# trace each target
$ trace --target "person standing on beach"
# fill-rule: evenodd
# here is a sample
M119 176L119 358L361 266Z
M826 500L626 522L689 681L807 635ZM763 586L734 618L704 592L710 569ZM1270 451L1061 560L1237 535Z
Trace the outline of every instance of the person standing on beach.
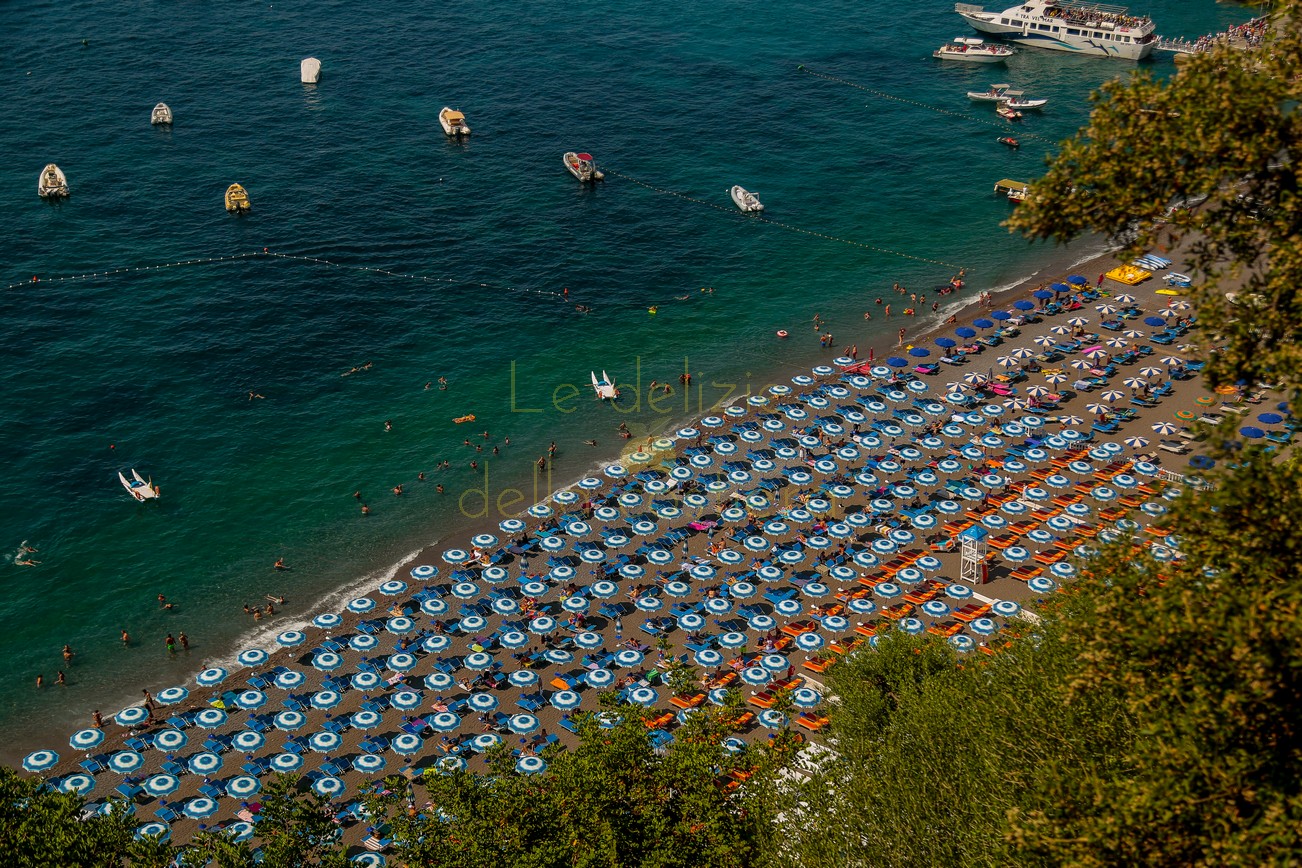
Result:
M92 716L93 726L98 729L103 729L104 725L103 719L100 710L94 710Z

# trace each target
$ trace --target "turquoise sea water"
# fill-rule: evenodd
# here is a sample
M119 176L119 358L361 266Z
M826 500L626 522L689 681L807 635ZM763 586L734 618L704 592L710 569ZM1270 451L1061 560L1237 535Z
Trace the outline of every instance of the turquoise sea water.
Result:
M663 430L722 398L833 354L820 350L809 320L820 312L839 342L885 348L900 321L884 322L871 301L897 281L925 290L966 266L972 290L995 288L1091 253L1030 247L998 226L1010 206L988 194L995 178L1036 176L1047 146L1084 122L1088 90L1134 65L1024 50L1003 69L936 62L929 51L966 31L948 3L601 3L566 9L527 3L216 3L10 3L0 9L0 68L8 109L0 117L0 286L4 330L0 443L8 479L0 489L0 543L11 555L25 539L39 566L1 564L0 719L10 760L34 743L54 746L95 707L109 713L148 689L186 681L202 662L263 641L240 608L271 593L291 598L274 631L413 551L479 522L483 490L495 504L508 488L524 491L516 510L615 453L620 419L640 434ZM963 94L1006 80L1052 102L1022 123L1020 152L998 146L994 113ZM1168 35L1194 36L1249 17L1240 7L1156 0L1145 5ZM725 190L736 182L758 192L775 222L947 264L922 262L749 220L732 210ZM621 415L584 392L589 371L605 369L642 397L642 411ZM262 256L62 282L51 278L266 250L354 267ZM585 190L562 170L561 152L588 149L612 172L604 184ZM52 160L67 172L73 197L55 205L35 197L38 170ZM139 506L121 490L115 473L133 467L155 478L163 501ZM694 374L694 394L647 406L649 381L675 381L685 367ZM443 104L463 109L474 132L466 144L446 141L436 120ZM255 210L237 219L222 211L222 191L235 180L247 186ZM65 641L78 652L65 688L33 689L37 672L53 682ZM900 102L798 72L800 64L912 101ZM533 462L553 440L561 447L550 479L534 479ZM312 54L324 62L319 86L298 82L298 60ZM149 110L164 99L177 115L172 129L149 127ZM191 653L170 658L162 644L167 632L189 634ZM722 206L718 209L646 190L628 177ZM391 277L359 267L430 276L432 281ZM488 430L484 454L461 444ZM1143 65L1168 75L1169 57ZM443 374L448 391L422 387ZM374 511L361 518L355 489Z

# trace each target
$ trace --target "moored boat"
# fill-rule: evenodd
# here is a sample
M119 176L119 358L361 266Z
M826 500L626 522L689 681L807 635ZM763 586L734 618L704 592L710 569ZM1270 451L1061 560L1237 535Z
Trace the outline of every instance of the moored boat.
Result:
M1002 101L1007 107L1018 111L1039 109L1047 103L1047 98L1031 99L1026 98L1024 92L1019 90L1006 90Z
M618 398L618 390L604 369L600 381L594 371L590 372L591 382L598 399L603 400L614 400Z
M1013 50L1005 46L985 43L981 38L957 37L951 42L941 46L933 52L933 57L938 59L982 63L997 63L1005 61L1014 54Z
M153 109L151 113L151 125L169 125L173 123L173 114L171 109L166 103L160 102Z
M130 478L120 471L118 472L119 479L124 488L139 502L160 498L160 490L152 484L152 479L148 480L142 478L136 470L132 469Z
M1020 148L1020 143L1016 138L1010 137L999 137L997 141L1014 149Z
M45 165L38 178L38 195L42 198L62 198L69 196L69 189L66 177L62 170L54 163Z
M585 183L604 179L604 174L595 167L594 159L591 154L586 153L566 152L562 157L567 170L580 181Z
M764 207L757 196L739 185L735 185L730 190L730 195L735 205L742 211L748 213L757 213L763 211Z
M302 83L307 83L314 84L319 82L321 73L321 64L320 60L314 57L303 58L300 64L300 78Z
M229 186L225 194L225 206L227 211L233 213L241 213L248 212L252 206L245 188L237 182Z
M1021 112L1011 108L1004 103L1000 103L995 112L1002 118L1011 121L1020 120L1022 116Z
M1011 87L1011 85L1006 83L997 83L991 85L989 89L985 91L977 92L971 91L967 92L968 98L975 101L981 101L998 102L1006 98L1005 96Z
M465 117L463 113L445 106L439 113L439 120L445 134L451 137L468 136L471 131L469 127L465 122Z
M1076 0L1025 0L1002 11L985 11L983 6L957 2L954 9L978 32L1022 45L1094 55L1136 60L1148 57L1157 45L1154 22L1147 16L1130 15L1126 8Z
M1013 202L1019 202L1024 200L1027 194L1029 185L1025 182L1009 179L1001 179L994 184L994 194L1003 196Z

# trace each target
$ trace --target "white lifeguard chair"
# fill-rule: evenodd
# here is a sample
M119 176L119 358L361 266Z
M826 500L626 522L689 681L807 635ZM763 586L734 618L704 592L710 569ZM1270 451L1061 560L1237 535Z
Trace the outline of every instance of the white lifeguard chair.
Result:
M988 531L980 526L973 526L958 534L961 547L961 563L960 578L972 584L983 584L987 579L986 561L988 550Z

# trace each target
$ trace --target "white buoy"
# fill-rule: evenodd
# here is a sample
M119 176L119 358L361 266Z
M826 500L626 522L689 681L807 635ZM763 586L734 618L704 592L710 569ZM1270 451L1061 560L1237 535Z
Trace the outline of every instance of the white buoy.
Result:
M321 62L317 59L313 57L309 57L302 60L300 65L301 79L302 83L316 83L320 80L321 66Z

